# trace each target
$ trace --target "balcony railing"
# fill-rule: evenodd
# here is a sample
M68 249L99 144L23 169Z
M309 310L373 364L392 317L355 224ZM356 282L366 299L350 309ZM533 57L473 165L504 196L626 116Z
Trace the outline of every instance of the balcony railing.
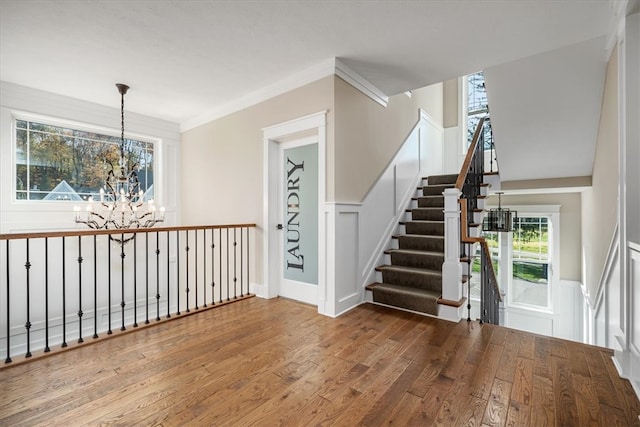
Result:
M255 224L168 227L122 231L101 230L15 234L0 234L0 352L10 364L18 354L30 359L37 352L47 353L56 348L64 348L114 334L236 300L250 295L250 281L253 273L253 231Z

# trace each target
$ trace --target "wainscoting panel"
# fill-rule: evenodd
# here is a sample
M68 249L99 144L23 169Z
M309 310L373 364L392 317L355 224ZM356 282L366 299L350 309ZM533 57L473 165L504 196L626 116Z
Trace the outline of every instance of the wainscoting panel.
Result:
M630 301L630 346L630 380L637 394L640 395L640 246L629 242L629 259Z

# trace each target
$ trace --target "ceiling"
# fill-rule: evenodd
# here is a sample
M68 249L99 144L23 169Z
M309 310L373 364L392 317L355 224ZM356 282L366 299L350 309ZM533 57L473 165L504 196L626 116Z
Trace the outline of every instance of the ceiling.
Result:
M499 1L466 0L452 1L216 1L204 0L62 1L0 0L0 80L110 106L118 105L119 96L113 84L122 82L132 86L127 98L127 110L185 125L230 109L236 101L336 57L387 95L392 95L523 58L583 42L610 33L616 1Z
M518 181L591 176L607 58L620 13L639 2L635 0L550 1L536 0L357 1L265 0L224 1L204 0L65 0L0 0L0 80L109 106L119 106L119 95L114 84L121 81L131 86L126 102L126 110L178 123L183 131L334 72L338 62L353 70L387 97L484 69L502 181Z

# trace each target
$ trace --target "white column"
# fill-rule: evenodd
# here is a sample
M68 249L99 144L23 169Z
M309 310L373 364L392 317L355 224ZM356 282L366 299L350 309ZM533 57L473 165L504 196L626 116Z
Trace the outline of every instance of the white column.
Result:
M445 204L444 211L445 233L445 253L444 262L442 268L442 297L447 300L458 301L463 297L461 280L462 276L462 269L460 261L460 209L459 205L460 191L454 188L444 190L444 200Z

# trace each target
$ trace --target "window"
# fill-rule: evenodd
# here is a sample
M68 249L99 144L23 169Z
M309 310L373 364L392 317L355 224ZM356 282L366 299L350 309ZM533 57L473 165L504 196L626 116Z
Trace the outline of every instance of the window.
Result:
M92 196L97 199L108 173L112 168L116 176L120 171L120 137L80 130L54 124L20 119L15 119L16 142L15 151L16 172L15 179L15 199L20 200L85 200ZM130 170L136 163L141 188L145 193L145 200L153 199L154 165L154 143L145 141L125 139L124 152Z
M467 146L471 143L477 126L480 119L489 113L488 101L483 71L466 76L466 91L467 97L466 102L467 106L466 111ZM484 150L491 150L492 135L490 130L490 126L485 126L484 131L484 141L485 143Z
M514 223L512 247L512 272L511 301L516 304L521 304L546 309L550 308L549 275L550 256L549 258L550 229L549 218L544 216L530 216L516 217Z

